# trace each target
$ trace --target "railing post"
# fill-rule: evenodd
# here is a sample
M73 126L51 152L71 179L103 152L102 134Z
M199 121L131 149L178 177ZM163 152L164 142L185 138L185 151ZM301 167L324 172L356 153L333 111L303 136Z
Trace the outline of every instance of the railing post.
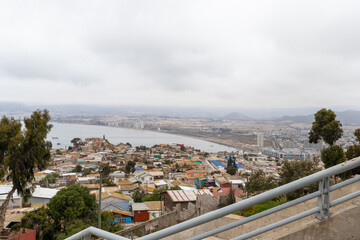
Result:
M320 195L318 196L317 205L318 209L318 213L316 214L316 218L321 219L323 218L323 200L324 186L323 188L324 184L324 179L321 179L319 182L319 189Z
M328 177L325 178L319 181L319 189L320 195L318 198L318 200L317 205L319 210L316 216L319 219L324 219L329 217L330 215L329 206L330 208L330 200L329 196L330 192L330 183L329 185L330 178Z
M329 212L330 204L330 196L329 198L330 190L330 186L329 181L330 183L330 177L326 177L325 180L324 185L325 183L324 190L324 203L323 208L324 206L323 212L324 216L322 217L327 218L330 216L330 210Z

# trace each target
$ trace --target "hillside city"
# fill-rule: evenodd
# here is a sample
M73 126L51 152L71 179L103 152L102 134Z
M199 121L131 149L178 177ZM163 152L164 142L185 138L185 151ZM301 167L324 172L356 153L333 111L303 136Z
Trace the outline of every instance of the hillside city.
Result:
M74 138L67 149L52 147L50 162L45 170L35 172L32 184L34 191L28 200L15 192L6 212L4 225L8 228L25 224L38 230L36 234L39 239L46 239L41 224L35 225L27 220L34 212L38 213L54 205L51 201L64 189L71 189L76 186L85 187L90 195L94 196L100 212L108 214L111 224L106 229L122 236L139 237L245 199L274 187L295 180L292 176L286 176L286 171L292 168L305 176L326 167L320 159L320 153L326 146L323 141L317 144L310 143L308 138L311 125L286 123L280 124L230 120L217 121L204 119L152 118L127 118L104 117L97 121L97 125L106 125L110 127L122 127L165 132L186 135L234 147L240 150L229 152L205 152L182 143L161 143L150 146L133 146L130 142L113 144L108 141L105 135L100 138ZM355 127L344 127L343 137L336 142L346 149L356 143ZM66 118L54 118L58 121L87 124L94 124L91 119L70 117ZM3 196L9 192L12 186L4 178L0 190ZM235 213L241 216L249 216L259 211L252 209ZM66 225L63 232L57 238L62 239L70 235L71 231L66 234ZM287 195L287 199L296 198L300 196ZM78 231L85 227L80 224L76 230ZM279 200L269 202L278 205ZM304 174L299 172L307 169ZM70 202L67 207L73 207ZM70 199L74 198L70 193Z
M299 240L360 240L360 94L360 47L359 43L360 1L270 1L206 0L188 1L148 0L132 1L49 1L45 0L27 1L4 0L0 5L0 240Z

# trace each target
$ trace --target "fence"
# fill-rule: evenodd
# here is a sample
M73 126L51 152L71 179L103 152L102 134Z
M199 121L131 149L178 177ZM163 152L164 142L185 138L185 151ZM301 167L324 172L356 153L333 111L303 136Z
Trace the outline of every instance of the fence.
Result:
M330 177L347 171L360 166L360 158L356 158L349 161L337 165L287 184L255 196L212 212L200 216L142 237L137 240L154 240L163 238L180 232L227 215L280 196L317 182L319 183L319 190L315 192L265 211L243 219L190 238L190 240L202 239L227 230L290 207L313 198L317 198L317 206L311 209L269 225L245 234L232 239L235 240L246 239L271 230L292 222L316 213L316 217L320 219L325 219L329 217L330 213L330 207L337 205L356 197L360 196L360 191L357 191L332 201L330 201L329 196L330 192L353 183L360 181L360 176L353 178L332 186L328 185ZM92 228L90 233L108 239L127 239L114 234L110 235L101 235L104 231ZM68 240L76 240L89 235L88 228L66 239Z

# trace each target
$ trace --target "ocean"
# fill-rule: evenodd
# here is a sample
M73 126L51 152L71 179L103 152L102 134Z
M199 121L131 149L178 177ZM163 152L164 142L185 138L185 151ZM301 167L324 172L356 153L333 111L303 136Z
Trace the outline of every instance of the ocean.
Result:
M204 151L212 153L220 151L225 151L230 152L239 150L237 149L222 145L203 140L178 135L142 130L102 126L74 124L58 123L50 123L54 125L48 136L47 140L51 141L53 145L53 148L64 148L66 149L70 146L72 146L71 141L73 138L78 137L82 139L96 137L102 138L105 134L105 138L112 144L125 143L129 142L133 146L138 146L142 145L150 147L156 144L163 144L180 143Z

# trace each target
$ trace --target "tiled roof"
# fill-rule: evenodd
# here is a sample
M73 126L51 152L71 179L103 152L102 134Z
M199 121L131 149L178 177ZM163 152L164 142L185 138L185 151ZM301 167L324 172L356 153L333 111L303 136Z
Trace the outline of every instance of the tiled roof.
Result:
M120 214L133 217L133 214L131 212L127 211L122 211L115 209L106 209L105 211L109 212L114 213Z
M121 185L119 186L121 191L131 191L136 189L139 188L137 185L133 184L134 185Z
M125 181L121 181L117 182L117 185L128 185L132 184L132 182L128 180L123 180Z
M186 171L187 174L193 174L206 173L206 171L191 170L190 170Z
M131 197L124 194L122 194L114 192L103 192L101 196L102 198L103 199L107 197L112 196L126 200L130 201L134 200Z

